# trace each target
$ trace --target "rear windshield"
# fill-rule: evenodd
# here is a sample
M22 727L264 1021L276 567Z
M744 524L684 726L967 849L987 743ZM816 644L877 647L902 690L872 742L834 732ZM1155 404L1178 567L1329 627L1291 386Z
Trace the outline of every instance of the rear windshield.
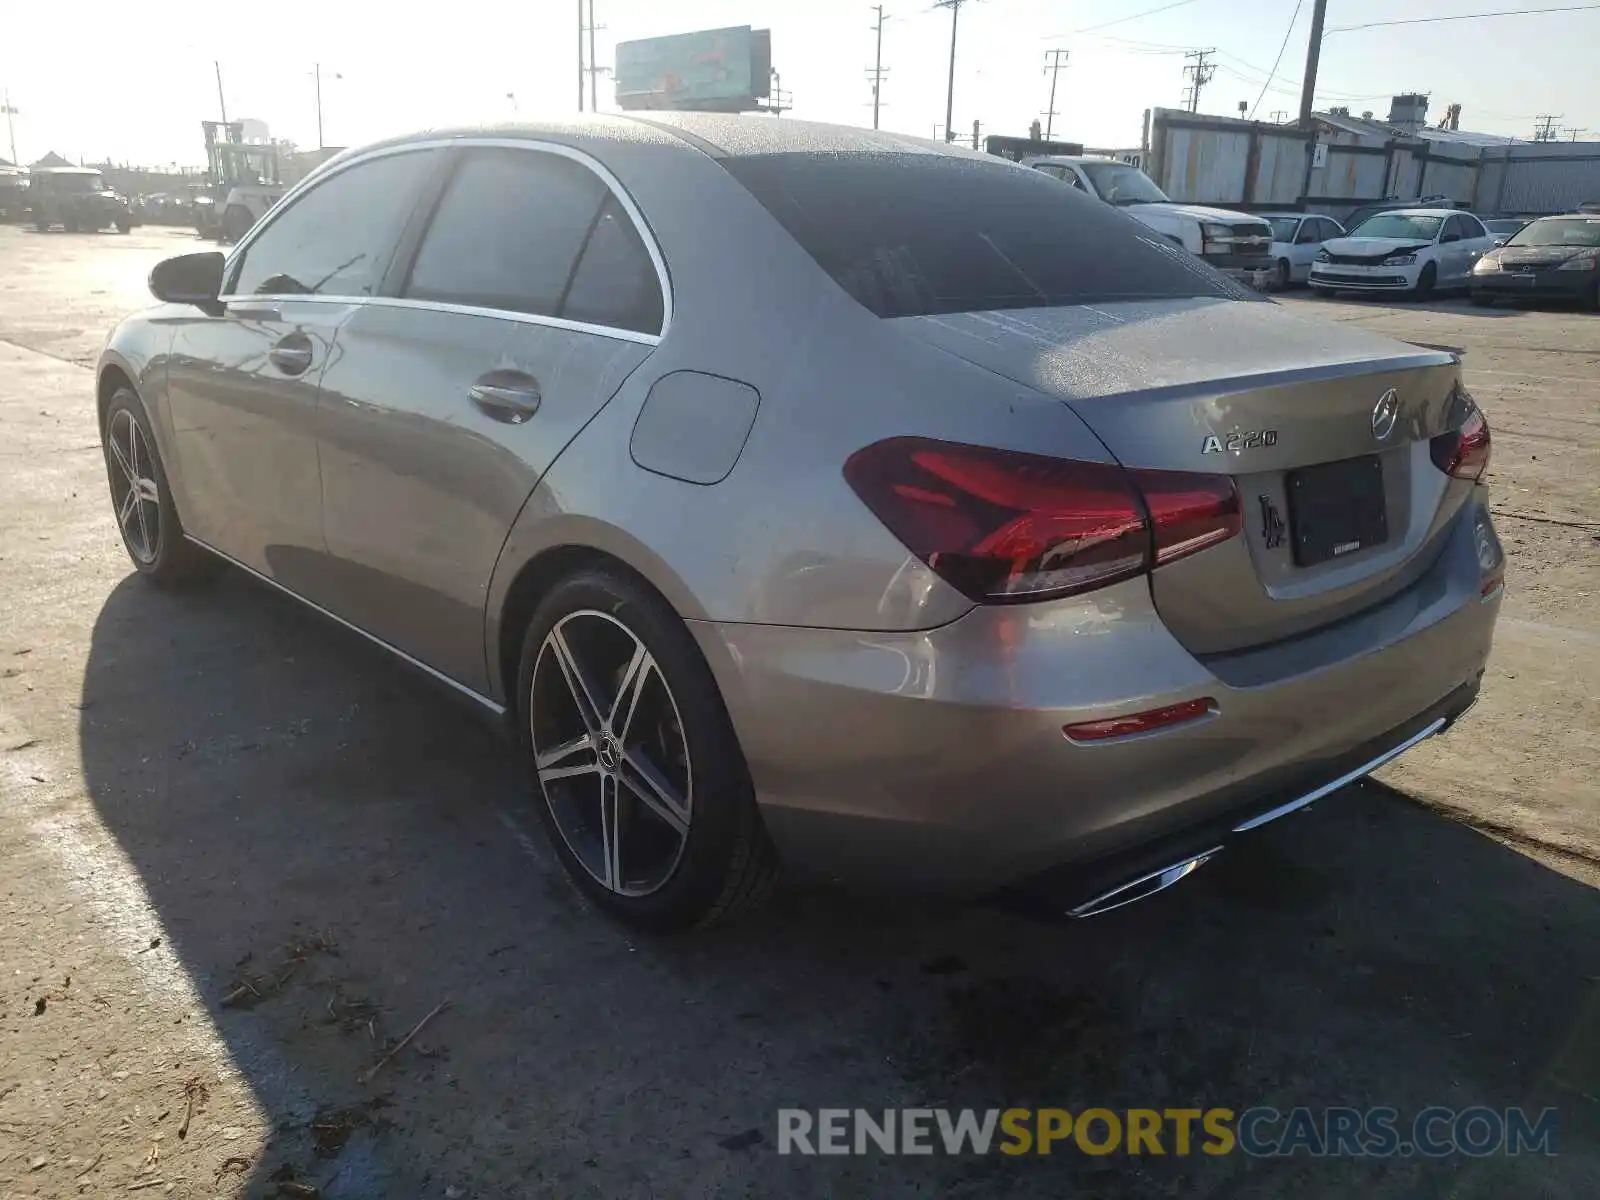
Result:
M1256 296L1114 208L1041 173L1005 163L934 154L892 153L790 153L726 158L722 163L846 292L879 317L1058 306L1107 301L1203 297L1249 300Z

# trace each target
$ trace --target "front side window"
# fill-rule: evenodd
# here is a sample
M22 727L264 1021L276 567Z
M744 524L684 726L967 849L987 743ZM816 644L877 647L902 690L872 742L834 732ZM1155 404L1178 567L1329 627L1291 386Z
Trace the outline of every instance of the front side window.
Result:
M1390 212L1375 215L1362 222L1352 230L1350 236L1361 237L1404 239L1432 242L1439 233L1444 220L1440 217L1402 214Z
M579 255L607 192L599 177L578 163L555 154L495 148L471 151L454 176L423 239L404 291L406 297L549 316L557 316Z
M417 150L376 157L339 171L298 198L245 247L241 263L236 264L230 294L319 295L361 297L376 295L397 243L422 187L438 163L437 150Z

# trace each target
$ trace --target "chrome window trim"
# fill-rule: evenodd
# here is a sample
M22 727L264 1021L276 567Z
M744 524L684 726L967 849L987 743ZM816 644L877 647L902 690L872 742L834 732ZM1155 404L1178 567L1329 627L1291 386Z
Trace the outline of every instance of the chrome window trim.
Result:
M503 716L506 710L504 706L331 611L314 602L243 562L186 532L184 536L186 540L238 568L277 591L294 599L325 617L358 634L414 667L479 704L495 716Z
M605 165L586 152L564 144L528 138L466 136L417 140L360 152L324 171L315 171L284 195L232 250L224 264L224 279L229 278L239 257L288 207L306 193L351 167L386 156L431 149L476 148L508 149L551 154L576 162L596 175L628 215L655 268L663 300L662 324L658 334L515 311L396 297L226 293L217 298L225 304L249 300L301 301L375 304L494 317L555 328L599 334L642 344L656 345L669 333L674 311L674 295L666 265L655 237L640 209L615 175Z
M662 339L661 335L517 311L398 297L382 297L262 293L258 294L233 294L219 297L220 302L230 305L297 303L313 303L363 307L383 307L432 311L490 318L595 335L648 346L657 346Z

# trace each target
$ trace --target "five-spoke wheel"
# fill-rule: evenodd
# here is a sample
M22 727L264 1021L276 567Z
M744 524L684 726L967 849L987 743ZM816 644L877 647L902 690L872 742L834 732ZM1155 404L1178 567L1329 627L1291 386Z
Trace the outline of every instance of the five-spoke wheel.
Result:
M121 407L113 413L107 427L106 439L114 464L111 476L111 491L118 524L127 548L136 561L143 564L154 564L160 547L161 525L161 507L158 487L152 472L153 457L142 431L131 410Z
M693 777L681 717L671 690L649 650L625 624L598 610L578 610L563 616L546 635L535 663L531 685L530 734L536 770L556 827L579 863L603 888L624 895L645 895L664 885L683 853L693 817Z
M777 861L759 818L748 770L710 669L683 621L645 582L610 563L594 563L550 585L525 629L516 700L543 824L569 875L597 904L623 920L658 931L715 921L760 901L776 877Z

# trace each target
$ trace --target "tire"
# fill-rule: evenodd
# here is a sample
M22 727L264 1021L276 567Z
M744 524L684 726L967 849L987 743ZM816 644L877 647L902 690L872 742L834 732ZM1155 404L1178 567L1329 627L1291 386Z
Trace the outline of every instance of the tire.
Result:
M1471 291L1469 294L1469 300L1474 306L1487 308L1495 305L1495 297L1480 291Z
M1434 292L1437 280L1437 271L1436 264L1430 262L1425 264L1419 275L1417 284L1409 294L1409 299L1421 301L1431 298Z
M1277 290L1286 291L1290 288L1292 280L1292 271L1288 259L1279 259L1277 265L1277 273L1276 284Z
M131 221L127 218L118 218L115 222L115 227L118 232L125 235L130 233L132 225Z
M254 222L250 212L241 205L228 206L224 214L221 227L223 240L236 244L248 233Z
M48 221L36 220L33 225L37 232L42 233L48 232L50 228L50 224Z
M573 881L596 906L629 925L660 933L707 925L752 909L768 895L777 877L778 860L760 820L745 760L710 669L680 618L658 594L621 569L599 566L574 573L551 588L534 613L524 637L518 676L518 736L526 752L536 805L549 840ZM584 683L574 685L573 663Z
M144 406L132 389L123 386L114 393L105 412L102 440L113 510L124 545L138 573L159 586L179 586L201 582L217 575L222 561L185 539ZM137 490L137 501L129 496Z

